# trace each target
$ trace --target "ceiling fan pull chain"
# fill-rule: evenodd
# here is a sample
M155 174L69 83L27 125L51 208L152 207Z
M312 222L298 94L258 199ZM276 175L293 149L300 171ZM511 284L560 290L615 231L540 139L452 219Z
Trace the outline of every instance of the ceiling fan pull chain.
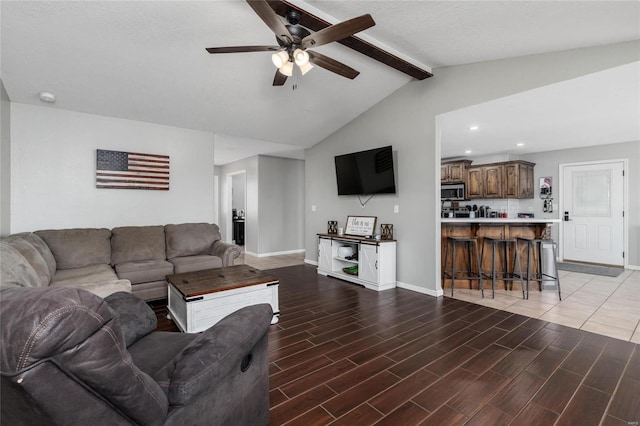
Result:
M292 78L293 80L292 89L293 91L297 90L298 84L298 79L299 71L296 66L295 68L294 66Z

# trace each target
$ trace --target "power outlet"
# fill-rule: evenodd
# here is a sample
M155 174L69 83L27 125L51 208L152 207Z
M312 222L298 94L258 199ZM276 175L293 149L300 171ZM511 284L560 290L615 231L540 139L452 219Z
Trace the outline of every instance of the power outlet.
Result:
M394 213L399 213L399 205L394 205Z
M312 205L311 207L311 211L314 212L316 212L316 205Z

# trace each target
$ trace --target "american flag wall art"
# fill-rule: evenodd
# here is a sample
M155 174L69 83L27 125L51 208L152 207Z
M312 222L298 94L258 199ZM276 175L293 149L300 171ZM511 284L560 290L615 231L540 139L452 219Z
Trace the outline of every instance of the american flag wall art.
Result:
M169 190L169 177L170 167L169 156L161 155L104 150L98 149L96 167L96 188L134 189L161 190Z

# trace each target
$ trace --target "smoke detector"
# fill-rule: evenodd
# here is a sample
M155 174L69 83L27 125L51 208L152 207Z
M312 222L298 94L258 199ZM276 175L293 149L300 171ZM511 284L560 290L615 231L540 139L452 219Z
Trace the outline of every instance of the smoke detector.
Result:
M39 93L39 98L42 102L49 103L55 103L56 100L55 95L49 92L46 92L44 91Z

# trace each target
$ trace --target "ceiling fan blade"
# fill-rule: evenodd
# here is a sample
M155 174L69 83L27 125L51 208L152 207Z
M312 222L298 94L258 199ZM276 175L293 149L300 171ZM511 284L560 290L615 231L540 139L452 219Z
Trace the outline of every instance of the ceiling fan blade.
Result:
M282 49L278 46L237 46L233 47L216 47L206 48L207 52L212 54L223 53L236 53L247 52L270 51L276 51Z
M293 40L293 38L285 25L271 7L266 0L246 0L255 12L274 33L276 37L287 44L290 44Z
M313 51L306 51L309 55L309 61L313 64L335 73L347 78L353 79L359 75L359 71L356 70L336 60L329 57Z
M302 43L303 48L320 46L332 42L340 40L371 27L375 25L375 22L369 13L325 28L317 32L303 38Z
M283 86L286 81L288 77L277 70L276 71L273 82L273 86Z

